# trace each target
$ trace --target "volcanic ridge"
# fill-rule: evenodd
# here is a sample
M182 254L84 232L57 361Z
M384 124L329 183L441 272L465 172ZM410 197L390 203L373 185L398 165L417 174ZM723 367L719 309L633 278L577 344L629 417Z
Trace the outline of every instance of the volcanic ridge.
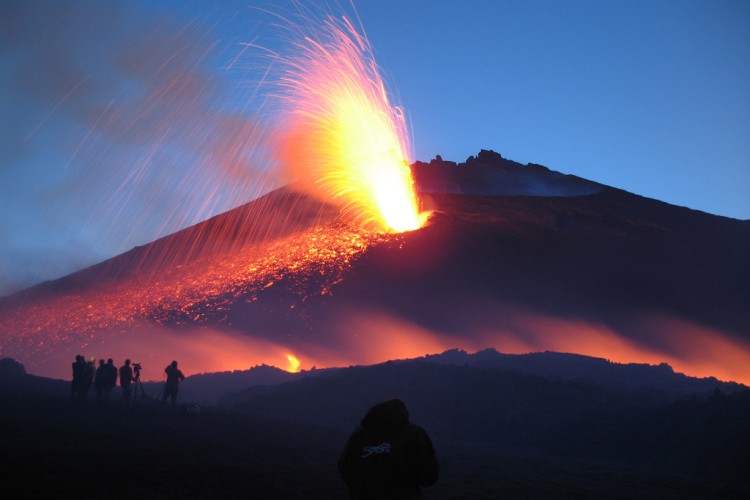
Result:
M292 352L308 367L373 363L455 348L476 350L491 346L505 352L564 351L621 361L668 362L682 372L750 383L750 309L750 223L677 207L532 164L522 165L485 150L461 164L436 159L411 166L423 209L433 211L425 228L405 233L381 233L353 227L333 207L285 186L241 207L58 280L44 283L0 300L1 355L21 360L34 373L64 377L76 352L119 353L137 346L146 357L185 357L207 337L214 350L193 358L195 371L209 372L261 363L266 349L276 356ZM229 337L232 354L217 346ZM237 346L249 341L254 358Z

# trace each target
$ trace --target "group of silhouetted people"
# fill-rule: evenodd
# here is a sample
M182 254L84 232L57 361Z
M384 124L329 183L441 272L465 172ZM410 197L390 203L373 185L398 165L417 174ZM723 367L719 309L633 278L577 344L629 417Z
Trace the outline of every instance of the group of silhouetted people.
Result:
M140 381L141 367L140 363L131 364L131 359L126 359L123 366L117 369L114 364L113 359L109 358L106 363L103 359L99 359L99 366L94 370L94 360L86 361L83 355L77 355L72 365L71 402L79 404L84 402L91 387L95 388L98 404L109 405L111 392L117 384L118 376L122 392L122 402L126 405L130 405L133 395L137 396L140 388L142 398L146 395ZM177 361L173 361L164 371L167 378L162 395L162 404L169 399L175 406L179 390L179 382L186 378L177 367Z
M421 488L433 485L437 479L439 468L432 442L424 429L411 423L405 403L398 399L392 399L373 406L361 421L361 425L352 433L338 461L338 469L348 488L350 499L423 499ZM133 384L140 384L140 364L131 365L129 358L117 371L112 359L100 360L98 369L94 370L93 360L88 362L79 354L72 365L73 373L71 396L73 402L83 402L92 383L96 390L97 402L106 405L119 376L123 403L129 406ZM179 383L186 378L179 369L176 360L165 368L166 381L161 399L163 405L169 398L175 406L179 390Z

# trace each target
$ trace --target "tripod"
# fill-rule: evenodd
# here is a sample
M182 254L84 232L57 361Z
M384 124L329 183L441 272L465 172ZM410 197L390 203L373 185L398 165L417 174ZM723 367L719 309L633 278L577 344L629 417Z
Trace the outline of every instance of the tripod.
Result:
M135 374L134 381L133 400L138 400L138 393L139 387L141 392L141 400L147 397L145 390L140 379L140 369Z

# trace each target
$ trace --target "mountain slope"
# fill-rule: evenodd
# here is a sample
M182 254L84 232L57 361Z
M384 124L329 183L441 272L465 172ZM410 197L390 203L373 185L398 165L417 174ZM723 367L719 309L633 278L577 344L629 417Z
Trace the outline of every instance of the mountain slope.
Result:
M487 151L472 162L456 165L423 164L417 168L418 186L428 186L433 167L438 167L431 189L423 188L422 201L433 213L427 226L409 233L380 235L359 231L336 219L335 210L284 188L248 205L55 282L4 300L0 306L1 355L17 358L36 373L66 370L77 351L97 349L92 355L119 358L135 347L160 359L187 359L195 371L219 371L275 361L291 351L307 365L334 366L417 356L456 347L472 350L493 346L504 352L554 351L575 352L619 361L668 362L679 371L750 383L750 258L750 221L738 221L670 205L533 166L519 166ZM516 179L514 193L566 192L574 196L488 196L431 192L448 183L463 193L487 177ZM211 356L194 353L211 350Z

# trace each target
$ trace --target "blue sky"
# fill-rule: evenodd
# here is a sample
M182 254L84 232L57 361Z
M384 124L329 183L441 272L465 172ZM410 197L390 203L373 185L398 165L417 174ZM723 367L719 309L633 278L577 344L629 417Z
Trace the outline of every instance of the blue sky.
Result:
M414 159L428 160L437 155L459 162L482 149L492 149L515 161L536 163L653 198L723 216L750 220L750 3L743 1L645 1L359 0L355 5L396 103L404 106L413 129ZM3 2L0 6L0 212L0 294L69 273L252 199L272 184L257 181L263 170L263 156L241 141L268 117L256 92L264 64L243 42L281 50L271 15L254 7L280 12L291 7L291 1L248 1L80 2Z

